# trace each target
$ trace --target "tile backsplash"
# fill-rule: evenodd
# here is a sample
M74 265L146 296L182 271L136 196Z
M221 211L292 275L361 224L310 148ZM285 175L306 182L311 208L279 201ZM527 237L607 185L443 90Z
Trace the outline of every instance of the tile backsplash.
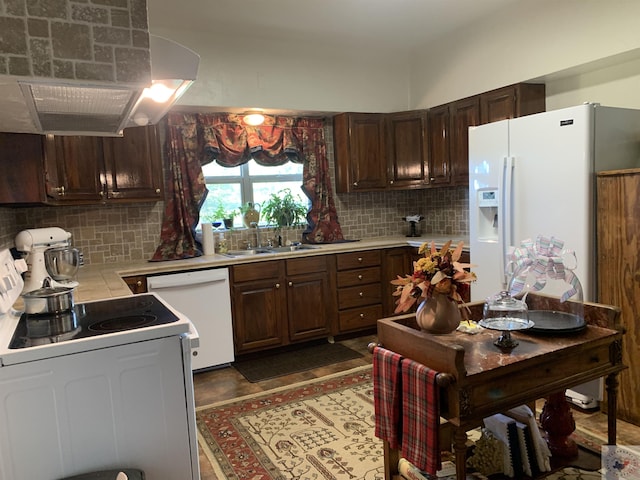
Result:
M59 226L71 232L73 244L82 251L87 264L94 264L148 260L154 253L158 244L163 212L163 202L146 204L99 206L0 208L0 246L7 248L13 247L15 235L23 229ZM418 225L418 231L426 241L431 233L439 235L455 234L460 235L468 234L467 203L467 189L462 187L422 190L345 194L336 196L336 207L345 238L354 239L407 234L409 226L401 217L418 213L426 218ZM225 234L232 248L240 248L242 243L249 236L245 228ZM288 233L287 240L298 239L299 235L294 238Z

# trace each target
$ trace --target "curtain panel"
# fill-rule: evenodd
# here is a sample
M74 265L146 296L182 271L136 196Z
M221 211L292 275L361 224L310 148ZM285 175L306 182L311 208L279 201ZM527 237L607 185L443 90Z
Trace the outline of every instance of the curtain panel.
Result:
M167 148L170 167L167 182L173 184L166 207L161 237L162 243L154 257L160 259L188 258L202 254L195 242L195 228L199 219L199 211L207 192L200 166L215 161L225 167L234 167L245 163L253 158L259 165L270 166L281 165L289 161L303 164L303 183L300 187L310 201L311 207L307 215L307 228L303 233L303 243L328 243L344 241L333 199L326 148L323 119L274 116L266 116L265 123L259 126L250 126L242 124L242 116L235 114L169 114L167 129ZM184 177L195 183L191 192L181 182ZM180 250L171 251L174 246Z
M201 256L202 252L196 242L195 230L199 220L199 211L208 194L201 166L198 144L197 123L194 115L170 113L167 117L165 149L167 162L165 170L165 207L159 245L150 261L174 260Z

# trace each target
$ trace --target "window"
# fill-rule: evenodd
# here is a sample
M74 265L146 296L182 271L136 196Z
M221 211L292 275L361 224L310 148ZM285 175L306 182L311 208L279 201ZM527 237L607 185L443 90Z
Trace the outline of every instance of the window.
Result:
M216 161L203 166L203 172L209 193L205 202L200 211L201 220L213 215L218 206L222 205L226 211L237 210L240 206L248 202L260 204L268 198L271 193L275 193L284 188L288 188L304 202L308 201L301 189L302 181L303 165L290 162L280 166L262 166L252 160L247 163L237 167L228 168L220 166ZM237 214L234 219L234 228L243 226L241 216Z

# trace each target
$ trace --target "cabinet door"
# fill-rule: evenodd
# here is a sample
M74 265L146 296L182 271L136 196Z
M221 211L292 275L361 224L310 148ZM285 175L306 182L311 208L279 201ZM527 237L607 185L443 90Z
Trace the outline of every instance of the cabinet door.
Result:
M126 128L122 137L107 138L103 139L105 158L105 175L107 186L107 194L109 199L139 199L160 200L163 196L163 171L156 126Z
M348 113L337 115L334 119L334 133L336 164L336 191L341 192L381 190L385 189L387 184L386 175L385 118L384 114L368 114Z
M138 294L147 293L148 289L147 284L147 280L146 276L142 275L135 275L137 276L124 277L123 279L133 294Z
M326 272L287 277L287 296L289 327L289 338L292 342L331 335L331 329L332 319L335 314L330 307L331 303L326 300L332 295L329 286L329 276Z
M428 115L429 161L429 185L448 185L451 179L450 164L450 110L448 104L430 109Z
M427 181L427 161L428 149L426 143L427 116L425 111L393 113L388 118L388 182L389 188L399 189L416 188L424 187Z
M637 247L637 240L640 236L640 168L599 173L597 179L597 278L598 302L621 307L620 322L625 331L622 347L622 361L628 368L620 373L617 406L618 419L640 426L640 386L638 382L640 375L640 322L637 315L640 310L640 254Z
M93 203L98 202L103 199L105 190L104 180L101 175L104 170L104 161L101 137L79 136L59 136L47 135L45 141L46 189L47 196L52 199L54 203L70 201L83 201Z
M398 297L393 296L393 292L396 290L396 286L392 285L390 282L399 276L403 277L408 274L412 273L412 264L410 250L414 247L399 247L385 250L383 258L383 279L382 277L384 316L389 316L394 315L394 311L396 307L395 303Z
M232 289L233 313L234 344L235 352L240 353L263 348L279 346L288 343L286 335L286 289L276 278L235 284Z
M480 120L482 124L518 117L545 111L545 84L516 84L484 93L480 95L480 102L481 116Z
M468 185L469 178L468 165L468 130L470 126L476 126L480 124L480 99L478 96L454 102L451 106L451 127L450 150L451 182L454 185Z
M45 201L43 139L42 135L9 133L0 133L0 169L3 173L0 177L0 203L5 204L37 203Z

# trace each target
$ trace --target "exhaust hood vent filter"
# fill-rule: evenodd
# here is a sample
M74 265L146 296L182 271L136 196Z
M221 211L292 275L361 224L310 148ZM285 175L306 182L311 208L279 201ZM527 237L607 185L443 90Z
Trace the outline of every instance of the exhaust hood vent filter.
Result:
M142 92L142 88L131 88L119 86L91 86L27 82L19 82L31 114L38 129L44 133L48 133L60 135L71 135L79 133L106 136L116 136L121 134L130 114Z

